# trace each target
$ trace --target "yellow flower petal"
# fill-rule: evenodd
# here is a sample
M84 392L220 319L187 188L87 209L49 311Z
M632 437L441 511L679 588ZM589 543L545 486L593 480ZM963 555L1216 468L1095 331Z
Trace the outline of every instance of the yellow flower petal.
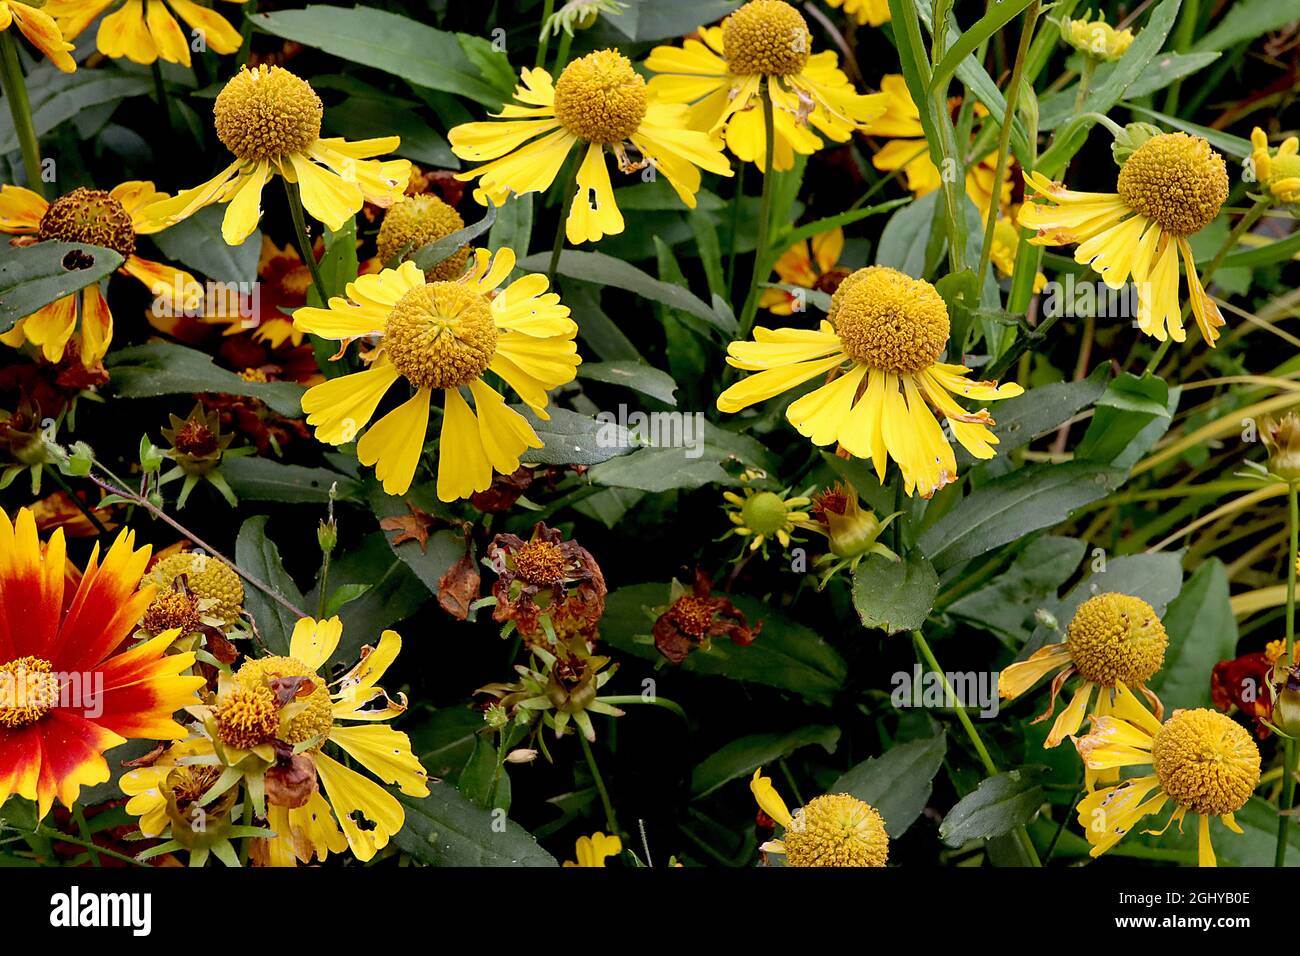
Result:
M376 477L382 482L385 492L391 495L404 494L409 490L423 449L429 418L430 388L421 386L411 398L370 426L357 444L357 455L362 464L375 466Z

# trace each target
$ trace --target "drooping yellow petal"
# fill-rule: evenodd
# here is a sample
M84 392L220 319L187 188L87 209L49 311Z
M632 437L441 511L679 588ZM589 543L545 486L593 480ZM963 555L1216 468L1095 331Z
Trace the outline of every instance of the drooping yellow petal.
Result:
M431 390L427 386L418 388L412 397L372 425L357 443L357 455L362 464L375 466L376 477L382 482L385 492L391 495L405 494L410 489L424 444L428 424Z
M1043 745L1048 748L1056 747L1066 737L1077 733L1083 721L1090 700L1096 685L1085 680L1075 693L1067 707L1058 715Z
M1042 678L1068 665L1071 661L1069 649L1065 643L1057 643L1041 647L1025 660L1013 663L999 673L999 696L1006 699L1015 699L1027 691Z
M760 371L732 385L717 397L717 407L724 412L735 412L784 392L841 364L845 358L839 352L829 357Z
M166 0L176 12L190 26L201 33L207 46L217 53L223 55L234 53L239 50L242 40L241 34L223 17L214 10L189 0Z
M530 448L542 448L543 444L527 421L517 412L507 407L502 396L479 378L468 385L475 402L481 443L485 454L496 472L505 475L513 474L520 466L520 455Z
M599 143L590 143L577 175L577 188L566 222L566 235L570 243L594 242L609 234L620 234L624 228L624 220L616 205L603 148Z
M339 746L363 767L390 785L396 785L405 794L418 797L428 795L427 774L412 751L409 737L386 724L369 724L358 726L334 726L329 733L329 740Z
M343 627L338 615L325 620L318 620L311 618L300 618L296 623L292 634L289 655L313 671L317 671L329 660L337 646L341 637Z
M467 498L475 492L485 490L492 484L492 466L483 448L476 417L457 389L446 389L443 421L440 438L437 483L437 493L440 500L449 502Z
M314 163L307 157L294 153L289 158L300 188L302 203L306 211L333 231L341 229L344 223L363 207L364 201L362 190L358 185Z
M318 753L313 758L328 800L354 854L360 861L366 862L387 845L391 836L400 830L404 822L404 809L395 798L376 783L348 768L322 753ZM354 814L358 814L370 824L365 828L360 827Z
M384 394L401 375L390 361L378 362L368 370L334 378L314 386L304 393L301 402L308 424L314 427L316 438L320 441L336 445L354 442L363 427L370 421Z
M867 371L866 365L855 365L851 370L830 382L796 400L787 408L786 417L795 428L816 445L827 445L837 441L849 416L859 387Z
M112 58L126 57L136 63L149 64L157 60L157 48L146 21L142 0L128 0L122 7L103 18L97 36L97 45L100 52Z
M222 236L227 245L240 245L256 229L261 213L260 201L263 188L270 175L270 164L265 160L261 160L236 181L222 222Z
M762 769L758 768L754 772L750 782L750 789L757 803L764 813L784 828L789 828L793 820L792 816L786 805L772 784L770 779L762 774Z

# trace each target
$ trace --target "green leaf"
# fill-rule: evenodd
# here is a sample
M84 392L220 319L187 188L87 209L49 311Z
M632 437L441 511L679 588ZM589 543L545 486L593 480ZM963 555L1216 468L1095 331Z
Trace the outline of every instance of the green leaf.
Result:
M891 211L914 201L911 197L901 197L880 204L848 210L842 213L825 217L792 229L788 232L779 236L777 241L779 249L786 249L801 241L810 239L822 233L851 224L871 216Z
M826 792L847 793L869 804L880 812L891 839L899 839L923 811L931 796L933 779L942 765L947 748L946 735L941 729L936 736L892 745L881 756L870 758L847 771Z
M702 25L713 23L727 15L739 6L741 0L647 0L634 0L630 4L625 1L626 7L619 15L611 15L601 20L634 42L644 42L682 36L692 32Z
M1270 867L1274 865L1278 828L1278 812L1274 805L1257 796L1252 796L1243 808L1233 816L1243 832L1239 834L1232 833L1217 818L1211 821L1211 836L1219 866L1250 867ZM1294 820L1288 830L1287 845L1289 849L1288 866L1300 865L1300 828ZM1189 846L1195 848L1195 828L1189 827L1185 837Z
M1225 5L1226 12L1219 22L1192 46L1195 51L1221 51L1295 22L1300 16L1292 3L1280 3L1275 0L1234 0L1233 4Z
M586 379L625 386L670 405L676 405L675 391L677 384L670 375L646 363L638 361L622 360L603 362L585 362L578 367L578 376Z
M1238 636L1237 623L1230 604L1229 585L1224 565L1218 558L1211 558L1200 565L1165 611L1163 621L1169 640L1163 666L1148 683L1168 709L1210 707L1209 675L1217 661L1234 657Z
M1254 268L1292 259L1300 254L1300 232L1296 232L1284 239L1274 241L1262 247L1237 251L1226 256L1220 267L1220 271L1231 268ZM1212 254L1205 257L1207 261L1212 258Z
M526 257L531 236L534 215L533 210L534 194L528 193L521 195L511 195L497 211L496 219L489 233L488 248L494 252L504 247L511 248L518 257Z
M290 603L301 609L306 605L305 599L283 566L278 547L266 534L267 515L257 515L246 520L240 529L236 544L235 562L240 568L261 581ZM262 640L273 654L288 655L291 634L299 616L257 587L245 585L245 607L253 617Z
M548 408L549 420L542 421L526 405L511 406L528 421L544 445L542 449L528 449L523 458L527 463L558 465L571 464L594 465L631 452L636 446L624 427L616 421L600 420L558 407Z
M728 596L745 615L752 629L760 620L763 627L752 645L738 647L723 637L712 641L709 651L695 650L676 668L683 672L757 683L796 692L814 701L825 702L842 686L848 667L837 651L810 629L775 610L767 602L741 595ZM657 663L665 660L649 638L654 618L646 610L668 605L670 589L668 583L647 583L617 589L608 596L601 628L602 637L614 648Z
M191 348L167 342L155 342L111 352L105 362L112 378L111 386L119 398L146 398L175 394L215 393L248 396L262 400L279 414L295 418L302 415L300 401L305 388L293 382L253 383L214 364L210 356Z
M628 263L602 253L571 250L566 250L560 255L557 271L560 275L600 285L623 289L643 298L670 306L702 320L728 335L736 331L735 323L727 323L709 306L684 288L655 279ZM521 261L520 268L536 272L544 272L549 264L549 254L535 254Z
M749 777L756 769L790 755L797 749L814 744L820 745L827 753L834 753L841 734L839 727L823 725L810 725L787 733L771 733L746 736L733 741L703 760L694 769L691 779L691 795L694 800L705 796L730 781L742 777Z
M68 75L50 67L36 69L28 79L29 101L33 125L39 138L66 121L87 113L94 108L130 97L147 94L153 89L149 74L130 75L111 69L80 69ZM20 147L8 108L0 112L0 154L16 152Z
M321 50L335 56L399 76L415 85L468 97L490 108L498 109L511 94L511 84L502 82L503 73L498 67L484 71L487 64L505 63L505 54L494 52L488 40L440 31L410 18L374 8L359 5L350 9L314 3L303 9L251 14L250 19L259 30ZM506 66L512 80L515 73Z
M1125 106L1134 112L1155 120L1165 126L1184 131L1204 138L1216 149L1234 158L1243 160L1251 155L1253 148L1249 140L1203 126L1147 108L1135 103L1125 102Z
M368 591L370 586L363 584L344 584L335 589L327 601L321 615L322 619L334 616L346 605L358 599Z
M394 543L399 531L386 531L385 535L394 554L409 566L432 593L438 593L441 577L466 554L466 540L464 534L444 528L429 535L424 548L416 540L406 540L399 544ZM402 498L390 496L377 488L370 498L371 508L379 519L410 514L408 502L432 514L438 507L432 482L413 488Z
M408 713L409 725L404 725L404 729L411 737L413 749L431 777L443 778L452 776L464 766L472 751L478 734L485 726L483 712L472 706L450 706L438 708L431 713L421 714Z
M964 797L950 810L940 827L940 836L949 846L958 847L971 840L992 838L1009 833L1035 816L1045 799L1044 792L1039 784L1039 775L1031 768L1024 768L995 775L982 781L976 790Z
M1075 460L1087 460L1128 468L1148 451L1167 429L1177 404L1177 390L1171 398L1167 384L1159 377L1149 373L1139 377L1125 371L1112 381L1097 402L1097 410L1075 452ZM1159 419L1161 426L1139 443L1136 439Z
M943 57L934 69L929 89L933 92L946 87L950 79L957 70L958 65L986 41L1029 6L1032 0L1002 0L991 5L987 13L967 30L961 31L957 41L948 46Z
M707 422L700 413L659 413L639 424L634 413L627 417L631 439L652 442L654 447L642 448L622 457L599 464L587 474L592 483L649 492L660 492L675 489L693 489L709 484L735 485L738 481L722 467L726 463L738 463L768 473L775 471L775 463L764 447L754 439L733 433Z
M1055 605L1057 592L1075 572L1085 552L1086 543L1076 538L1045 535L1030 542L1007 569L987 586L955 602L946 609L949 614L980 626L1018 647L1028 639L1034 628L1034 614L1037 608Z
M1127 100L1135 100L1163 89L1176 80L1198 72L1212 63L1222 55L1217 52L1185 53L1166 52L1152 59L1140 75L1123 94ZM1056 129L1076 114L1077 85L1041 99L1039 128L1043 130ZM1097 68L1092 81L1094 85L1104 84L1116 68L1117 63L1102 63Z
M283 463L271 459L253 456L226 458L219 469L240 500L250 500L321 504L328 502L331 485L336 484L338 496L343 499L357 499L359 495L359 484L355 479L326 468L315 468Z
M1123 471L1085 462L1069 462L1062 464L1033 464L994 479L978 487L922 532L917 542L940 572L1036 530L1054 525L1066 519L1074 510L1111 493L1124 481Z
M430 780L430 796L418 798L399 793L394 795L406 810L405 825L392 839L398 848L419 862L427 865L456 867L509 866L543 867L556 866L556 860L538 845L535 838L516 823L474 804L449 784Z
M13 247L6 242L0 250L0 333L8 331L15 322L32 314L49 304L70 295L110 274L123 263L123 257L115 251L93 245L47 241L28 246Z
M324 121L329 132L353 140L358 140L398 135L402 142L392 153L426 165L447 169L459 169L461 165L446 139L416 112L417 104L413 101L404 101L394 97L351 96L325 110Z
M482 218L474 223L429 243L406 256L420 268L426 272L450 256L463 246L477 238L492 227L497 217L497 207L489 204Z
M936 213L940 194L933 191L895 212L886 224L880 238L876 254L876 265L891 267L915 277L921 277L925 270L927 247Z
M893 560L877 554L869 554L853 573L852 599L859 617L865 627L882 629L889 633L920 629L933 606L940 585L932 564L920 553L914 550L903 560Z
M262 239L260 230L256 230L239 246L230 246L223 242L213 242L213 236L219 234L226 207L219 204L206 207L184 220L150 237L168 260L179 262L213 281L235 283L256 283Z
M1034 388L1017 397L998 402L990 409L997 423L992 429L999 440L998 453L1003 456L1058 428L1096 400L1103 393L1110 375L1110 363L1102 363L1087 378L1072 382L1057 382ZM959 445L955 450L958 467L973 465L978 461Z

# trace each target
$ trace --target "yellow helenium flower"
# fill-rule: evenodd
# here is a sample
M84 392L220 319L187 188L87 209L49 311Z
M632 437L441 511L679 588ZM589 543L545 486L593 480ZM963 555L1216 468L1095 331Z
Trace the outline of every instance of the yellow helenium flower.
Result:
M1289 137L1274 151L1270 152L1267 137L1262 129L1256 127L1252 130L1251 139L1253 149L1250 159L1256 181L1265 188L1272 197L1281 203L1290 204L1300 203L1300 141L1296 136Z
M621 839L616 835L607 835L602 832L594 832L591 837L581 836L575 842L575 851L576 861L564 861L563 867L604 868L606 859L622 852Z
M727 534L748 538L747 551L762 550L765 556L767 541L774 537L784 550L791 544L791 534L802 524L811 520L806 508L811 502L811 498L800 496L787 496L769 491L759 491L751 487L745 487L742 495L729 491L723 492L723 497L732 507L725 510L734 527Z
M0 232L29 237L31 242L54 241L92 244L115 250L125 258L118 271L143 283L165 306L178 305L200 288L188 272L140 257L135 253L137 236L159 232L164 226L142 214L144 207L168 196L155 190L152 182L126 181L110 191L80 187L50 203L29 189L0 184ZM79 330L78 350L84 366L93 367L105 356L113 335L113 316L97 282L76 293L70 294L19 320L9 331L0 336L0 342L17 348L25 341L40 348L47 361L60 362L74 333Z
M12 0L0 0L0 30L7 30L13 25L59 69L66 73L74 72L77 66L70 53L76 47L70 43L48 11L39 8L45 4L30 5Z
M753 341L731 343L727 361L734 367L758 372L726 389L717 399L718 409L732 413L791 389L815 377L828 376L827 383L789 404L785 417L816 445L840 444L851 456L871 460L882 482L890 456L898 462L908 495L917 492L926 498L956 478L955 454L930 405L947 418L954 437L976 458L992 459L997 438L988 426L995 423L987 411L967 412L949 393L976 400L996 400L1023 394L1020 385L968 381L965 366L939 363L950 333L947 307L933 285L890 268L875 266L859 270L846 278L833 295L829 314L817 330L755 328Z
M694 208L701 181L700 168L728 177L732 173L716 139L688 127L685 107L656 99L626 57L615 50L598 50L568 64L554 83L546 69L523 69L514 102L504 106L496 120L467 123L450 130L449 137L453 152L462 159L489 162L456 176L462 180L480 179L473 196L481 203L502 204L509 195L549 189L576 142L586 144L566 224L567 239L576 244L623 232L624 220L616 205L605 157L606 146L614 153L621 172L632 172L650 165L667 179L687 207ZM639 162L628 157L628 143L642 155Z
M349 848L360 861L369 861L405 823L403 805L382 786L324 753L325 743L336 745L354 762L408 796L428 796L427 775L412 751L408 736L385 723L407 710L405 694L393 701L378 683L401 650L401 637L391 629L383 632L377 647L363 647L360 661L338 680L328 683L317 674L337 649L343 626L337 616L327 620L299 619L292 633L288 655L247 660L232 677L224 677L205 723L217 756L228 766L242 766L250 753L262 759L252 772L277 762L277 741L309 759L325 796L312 784L287 805L259 779L267 797L267 822L276 835L255 845L255 858L271 866L291 866Z
M1050 203L1023 203L1018 214L1021 224L1038 232L1031 242L1040 245L1079 244L1074 260L1092 266L1111 289L1121 289L1132 275L1139 295L1138 323L1142 331L1161 340L1185 341L1186 335L1181 318L1179 295L1179 253L1186 268L1192 311L1207 343L1213 347L1225 320L1198 278L1188 237L1213 222L1229 192L1225 161L1204 139L1179 132L1155 135L1138 147L1121 167L1115 194L1075 192L1036 173L1025 173L1025 184Z
M578 327L541 274L526 274L497 295L492 294L516 266L514 252L503 248L494 256L479 248L468 273L457 281L429 281L414 263L404 261L398 269L360 276L346 287L347 298L331 298L329 309L301 308L293 314L296 329L344 342L373 335L378 341L371 368L317 384L303 396L302 405L318 439L335 445L351 442L374 415L385 392L401 378L415 387L416 393L369 428L356 444L361 463L373 465L388 494L403 494L410 488L423 447L433 393L441 390L444 400L436 490L441 501L453 501L489 488L494 473L512 474L526 449L543 447L532 427L482 376L490 370L512 387L539 418L546 419L547 391L574 379L580 360L573 340ZM461 391L467 388L475 402L472 412Z
M889 840L880 812L863 801L848 794L827 794L815 798L792 814L770 781L758 768L751 779L750 788L761 810L784 829L783 839L764 843L762 851L785 854L787 867L885 867L888 858Z
M1105 21L1104 11L1096 21L1090 21L1086 16L1081 19L1066 19L1062 24L1061 30L1063 40L1072 47L1101 61L1111 61L1119 59L1130 47L1135 37L1131 29L1117 30Z
M836 269L844 244L843 230L837 227L813 237L811 241L811 253L808 240L801 240L790 247L772 264L781 284L807 289L833 292L835 285L847 275L847 270ZM795 312L796 294L783 289L764 289L758 304L776 315L791 315Z
M728 149L743 161L766 167L764 113L761 96L764 85L774 107L774 170L792 169L795 153L809 156L824 145L818 133L836 142L844 142L885 111L885 99L881 94L859 95L838 65L834 51L811 54L811 35L801 14L782 0L751 0L714 27L700 27L698 39L686 39L682 47L662 46L653 49L645 65L657 74L649 83L649 94L674 102L690 104L689 123L697 129L723 133Z
M138 826L145 837L158 837L173 820L168 811L182 805L193 805L221 776L221 768L217 765L182 762L194 758L207 759L213 754L212 743L202 736L175 742L150 765L132 769L120 777L121 791L129 798L125 808L131 815L139 817Z
M1116 686L1138 687L1161 713L1159 701L1144 686L1162 665L1169 638L1159 617L1149 603L1135 596L1117 593L1101 593L1085 601L1077 609L1067 629L1066 641L1042 647L1026 660L1014 663L1001 672L998 691L1002 698L1013 699L1027 692L1040 678L1055 672L1048 709L1034 723L1047 719L1055 710L1056 699L1066 679L1077 673L1083 680L1065 709L1057 718L1043 746L1055 747L1066 737L1077 733L1087 713L1099 716L1109 713ZM1093 706L1094 689L1099 691Z
M917 198L939 190L942 185L941 173L932 161L917 107L912 99L901 74L889 74L882 77L881 86L886 105L885 113L867 125L867 135L891 139L871 156L873 167L884 172L904 171L908 188ZM996 175L997 151L989 154L968 169L965 179L966 192L984 217L992 200L994 179ZM1004 176L999 205L1004 208L1011 198L1012 186L1009 170ZM977 112L986 112L977 105Z
M1080 801L1077 813L1095 858L1113 847L1143 816L1160 812L1170 800L1176 805L1169 820L1159 834L1190 812L1199 814L1199 865L1217 865L1209 834L1209 818L1218 816L1231 831L1243 833L1232 815L1247 803L1260 779L1260 753L1249 733L1226 715L1207 709L1178 710L1163 724L1121 683L1111 713L1093 718L1093 729L1075 742L1081 757L1091 772L1116 771L1123 767L1149 766L1153 772L1093 792Z
M379 161L370 158L396 149L401 139L396 136L349 142L341 138L320 138L323 104L309 84L281 67L260 65L255 70L241 69L216 96L214 113L217 136L237 158L206 183L178 194L175 198L151 205L144 213L166 224L175 223L214 203L228 203L221 232L227 244L238 245L257 227L262 189L274 173L298 185L306 212L336 231L368 201L383 208L402 201L411 172L408 160Z
M124 4L102 19L96 38L98 52L113 58L124 57L139 64L150 64L159 60L191 66L191 35L182 29L173 15L172 10L216 53L224 55L236 52L241 44L241 34L222 16L210 8L189 0L127 0ZM67 38L74 39L115 0L47 0L45 10L56 19Z
M877 27L891 20L891 15L887 0L827 0L828 5L834 8L842 8L848 14L854 17L859 25L869 24Z

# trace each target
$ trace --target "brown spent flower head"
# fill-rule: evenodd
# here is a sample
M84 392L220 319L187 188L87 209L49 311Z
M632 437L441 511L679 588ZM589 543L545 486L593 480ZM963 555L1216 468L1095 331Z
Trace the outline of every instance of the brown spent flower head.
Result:
M655 646L670 662L681 663L696 648L708 648L713 638L726 636L736 645L744 646L753 643L762 626L760 621L751 628L745 615L728 598L712 596L712 581L706 573L697 569L692 590L676 598L655 620L652 630Z
M201 475L212 471L219 463L224 453L233 440L233 434L222 434L219 412L206 410L202 404L197 402L187 417L183 419L169 413L170 427L160 429L161 433L171 446L171 457L185 473Z
M1269 454L1267 471L1286 481L1300 480L1300 417L1294 412L1287 412L1279 421L1266 416L1260 424L1260 435Z
M545 615L558 640L582 654L589 653L598 635L598 623L604 612L607 590L603 575L594 557L576 541L566 541L558 530L539 522L527 541L513 534L498 534L486 549L487 564L498 576L491 592L497 601L493 619L499 623L514 622L524 640L549 645L550 640L542 620Z
M107 191L80 187L51 202L42 216L36 237L38 241L55 240L74 243L86 243L112 249L127 259L135 250L135 231L130 215L118 200Z
M155 636L163 632L174 628L179 630L182 636L190 634L202 629L204 625L199 607L199 600L187 589L175 588L158 594L146 610L140 624L142 629Z

